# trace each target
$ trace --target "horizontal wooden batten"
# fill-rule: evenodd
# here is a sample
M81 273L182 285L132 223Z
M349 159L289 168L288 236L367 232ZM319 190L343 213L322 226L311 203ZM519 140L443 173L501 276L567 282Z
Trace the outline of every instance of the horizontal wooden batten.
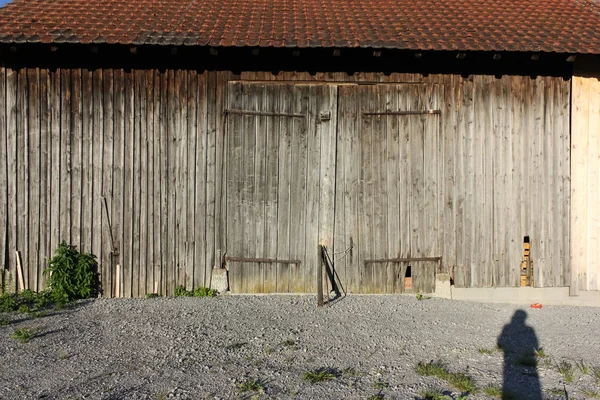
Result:
M399 111L391 112L393 111L379 112L365 112L361 114L364 116L394 116L417 115L441 115L443 111L439 110L426 110L424 111Z
M306 118L306 115L302 114L285 113L263 112L257 111L241 110L229 109L225 112L228 114L233 114L246 115L257 116L280 117Z
M371 259L363 261L365 264L378 263L395 263L418 262L440 262L442 259L442 257L417 257L413 258L402 258L380 259Z
M300 264L302 260L294 260L276 259L254 258L232 257L225 257L225 261L235 262L250 263L270 263L291 264Z

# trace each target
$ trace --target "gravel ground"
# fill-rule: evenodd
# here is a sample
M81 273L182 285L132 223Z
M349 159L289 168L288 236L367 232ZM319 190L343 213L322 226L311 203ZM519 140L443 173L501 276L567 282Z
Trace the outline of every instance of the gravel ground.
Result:
M528 382L539 381L544 399L569 398L587 398L600 391L600 386L593 377L593 367L600 366L600 308L551 306L535 309L510 305L463 302L438 299L418 300L413 296L349 296L323 308L316 308L314 296L224 296L213 298L98 299L36 318L21 314L0 314L0 318L12 320L10 325L0 327L0 399L203 399L273 398L278 399L345 399L390 398L407 399L422 398L426 389L437 389L450 398L461 398L461 393L446 381L430 376L420 376L414 370L418 363L441 359L451 372L465 372L474 379L479 391L467 398L487 398L482 389L489 386L502 387L504 353L496 348L498 336L520 308L528 314L526 323L534 329L539 345L546 355L536 367L519 367L511 381L522 385L516 398L536 398L528 393ZM337 378L324 382L312 384L303 379L303 372L326 368ZM37 336L25 344L10 337L19 328L40 329ZM574 383L565 382L555 366L565 360L574 367ZM513 346L518 346L529 329L507 331ZM247 383L255 379L259 390L252 391ZM582 361L591 371L582 371L575 364Z

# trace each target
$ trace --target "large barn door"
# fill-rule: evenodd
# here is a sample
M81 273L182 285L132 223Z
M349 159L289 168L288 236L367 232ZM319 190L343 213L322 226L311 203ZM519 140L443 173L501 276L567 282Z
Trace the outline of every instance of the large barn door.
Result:
M439 174L439 135L440 117L437 87L417 84L394 85L342 86L339 93L337 168L336 177L335 269L348 291L367 293L400 293L405 291L405 283L411 283L412 291L425 293L434 291L435 271L441 255L439 220L440 205ZM408 269L411 279L405 280Z
M318 243L333 243L333 227L335 151L336 88L325 85L298 85L283 83L230 82L228 86L227 127L227 158L226 165L227 187L227 249L225 257L229 271L230 290L235 293L312 292L316 290L316 268L319 264Z

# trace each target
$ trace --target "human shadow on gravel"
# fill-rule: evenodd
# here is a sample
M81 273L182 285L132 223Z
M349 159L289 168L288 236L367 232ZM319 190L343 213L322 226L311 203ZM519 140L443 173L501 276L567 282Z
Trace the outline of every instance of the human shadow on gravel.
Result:
M534 400L542 400L540 380L537 369L536 351L539 349L539 343L534 329L526 324L527 313L522 310L517 310L514 314L510 323L505 325L498 339L497 344L504 354L503 384L502 391L502 398L516 398Z

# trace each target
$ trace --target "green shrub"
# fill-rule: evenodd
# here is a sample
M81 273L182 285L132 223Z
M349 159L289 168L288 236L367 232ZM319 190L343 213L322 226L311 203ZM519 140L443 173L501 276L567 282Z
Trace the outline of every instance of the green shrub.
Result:
M193 296L196 297L215 297L217 294L215 290L209 288L203 287L199 287L194 291Z
M186 288L182 285L176 287L174 292L174 296L179 297L189 297L193 296L193 292L186 290Z
M18 295L5 293L0 297L0 311L5 312L12 312L17 310L19 306L19 302L17 296Z
M74 246L70 245L63 241L59 246L55 254L49 263L49 267L45 269L44 274L48 275L48 285L51 291L51 297L56 303L63 304L74 300L90 298L97 296L100 287L97 269L96 257L92 254L79 252Z

